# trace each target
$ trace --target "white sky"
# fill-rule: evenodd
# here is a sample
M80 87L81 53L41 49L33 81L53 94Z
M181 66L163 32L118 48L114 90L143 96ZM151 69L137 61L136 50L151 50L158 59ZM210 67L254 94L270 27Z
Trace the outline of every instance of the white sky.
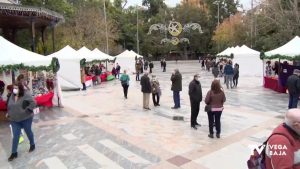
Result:
M240 4L243 4L244 9L250 9L251 7L251 0L238 0L242 3ZM175 7L176 5L176 4L180 3L180 0L165 0L165 2L168 6ZM140 5L142 4L142 0L126 0L128 1L127 6L136 5ZM253 0L256 1L258 0Z

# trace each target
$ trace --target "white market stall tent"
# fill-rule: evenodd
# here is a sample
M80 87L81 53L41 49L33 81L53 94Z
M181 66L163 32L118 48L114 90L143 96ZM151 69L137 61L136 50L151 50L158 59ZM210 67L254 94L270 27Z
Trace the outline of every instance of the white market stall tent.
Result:
M233 52L234 48L235 47L228 47L228 48L221 52L222 53L217 54L217 56L230 56L234 51Z
M68 45L67 46L56 52L50 55L47 56L50 57L54 57L58 58L60 65L60 69L57 73L57 76L61 86L62 90L75 90L80 89L82 84L81 85L80 66L80 62L81 58L78 55L77 51Z
M100 57L102 61L103 60L110 60L111 61L115 59L115 58L101 51L97 48L96 48L92 51L93 55L96 55L96 57Z
M47 68L49 68L52 62L53 58L46 57L42 55L29 51L18 46L10 42L1 36L0 37L0 67L3 68L6 66L14 66L19 65L17 66L18 68L21 64L25 66L24 68L30 71L31 69L33 70L37 70L33 68L38 68L42 70L50 70ZM60 95L61 91L58 80L54 81L54 96L52 100L53 104L56 105L61 105L62 103L62 96ZM11 84L11 77L7 77L4 72L3 73L2 77L5 84ZM28 85L31 86L31 80Z
M299 57L300 53L300 37L298 36L297 36L290 41L284 45L276 49L266 52L265 51L265 56L271 56L278 55L294 57L298 55Z
M240 65L240 70L239 68L240 75L245 76L263 76L263 70L264 70L263 66L263 62L260 58L260 52L254 50L250 48L245 45L243 45L243 46L236 49L235 50L233 54L234 54L233 62L236 63Z
M50 65L52 60L51 58L47 58L42 55L29 51L18 46L10 42L1 36L0 37L0 65L10 65L23 64L26 66L37 66L35 67L42 66L48 66Z
M143 56L139 55L132 51L125 50L124 52L116 56L116 59L115 64L117 64L118 63L121 67L121 73L125 70L127 70L129 74L130 73L134 73L136 72L135 67L136 58L143 58Z

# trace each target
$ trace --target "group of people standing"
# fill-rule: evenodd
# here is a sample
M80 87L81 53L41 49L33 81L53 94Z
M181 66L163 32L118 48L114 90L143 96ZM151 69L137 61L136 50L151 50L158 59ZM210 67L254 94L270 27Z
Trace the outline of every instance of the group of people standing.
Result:
M149 68L150 75L152 73L154 66L154 65L152 61L149 62L146 60L143 61L142 59L138 59L135 64L136 76L136 81L140 81L140 73L141 75L144 71L148 71L148 66Z
M205 70L210 71L210 68L212 68L212 73L215 79L216 78L225 76L224 77L224 84L226 84L227 89L231 88L236 88L238 84L239 74L239 64L235 63L234 67L231 60L224 59L220 59L217 63L213 58L213 60L209 59L203 59L201 63L202 69L207 69Z

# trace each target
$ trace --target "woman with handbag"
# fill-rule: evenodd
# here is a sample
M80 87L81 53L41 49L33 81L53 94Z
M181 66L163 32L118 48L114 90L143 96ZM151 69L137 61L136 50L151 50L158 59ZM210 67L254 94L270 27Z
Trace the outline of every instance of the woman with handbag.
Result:
M8 113L7 116L10 122L12 129L13 134L12 147L12 153L10 157L9 156L8 161L11 161L18 157L17 151L21 129L23 128L30 142L30 147L29 152L30 152L34 151L35 147L34 136L31 128L34 114L33 111L36 105L36 104L30 92L25 92L24 86L20 83L17 83L19 84L13 86L13 91L8 101L7 106Z
M205 107L205 111L206 111L208 115L209 127L209 133L208 137L213 138L214 138L214 129L213 131L214 124L215 122L216 130L216 137L219 138L220 138L221 128L221 124L220 120L222 113L223 109L224 109L223 105L226 100L226 99L225 95L223 91L219 80L214 80L211 85L211 89L208 92L205 99L206 106Z
M120 78L121 84L122 85L125 99L127 99L127 97L129 85L130 78L129 77L126 73L126 70L124 70L124 72Z

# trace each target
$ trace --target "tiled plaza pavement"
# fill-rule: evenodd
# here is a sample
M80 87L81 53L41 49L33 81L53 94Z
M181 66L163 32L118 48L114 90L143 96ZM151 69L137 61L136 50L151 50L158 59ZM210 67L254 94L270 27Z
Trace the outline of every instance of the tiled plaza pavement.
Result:
M203 125L196 130L190 129L190 113L189 100L187 92L189 83L196 72L201 74L201 80L204 96L208 90L213 79L211 73L201 70L200 65L196 60L190 62L167 62L167 72L162 73L159 63L155 63L154 74L158 76L162 90L161 107L154 107L151 100L151 111L143 111L142 106L142 96L139 83L135 81L135 77L131 75L128 100L124 100L120 83L116 81L104 83L97 87L89 88L87 92L64 92L64 109L56 108L45 110L36 117L33 125L37 148L35 152L29 154L27 140L19 146L19 156L15 161L8 163L7 158L10 153L11 141L10 130L7 123L0 123L0 169L17 168L24 169L39 168L62 169L66 168L75 169L94 169L98 168L115 169L121 168L128 169L141 169L145 168L164 169L182 168L187 169L245 169L250 152L248 144L259 144L264 141L275 126L282 122L284 113L287 109L287 95L276 93L262 87L262 77L240 77L240 83L237 89L227 90L224 85L227 100L221 121L222 125L221 139L211 139L207 138L208 130L207 114L203 111L204 105L202 101L198 121ZM183 75L183 90L181 94L181 109L177 110L169 109L173 106L170 77L171 73L177 66ZM176 121L171 118L176 115L183 116L185 121Z

